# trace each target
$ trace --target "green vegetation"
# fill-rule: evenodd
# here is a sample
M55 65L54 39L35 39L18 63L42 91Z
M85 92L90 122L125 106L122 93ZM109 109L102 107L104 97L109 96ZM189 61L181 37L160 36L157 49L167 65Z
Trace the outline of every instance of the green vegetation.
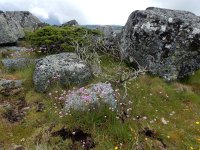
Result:
M129 150L136 149L155 150L167 149L178 149L176 150L192 149L196 150L200 148L200 71L198 71L192 76L182 81L167 83L162 79L147 75L142 75L135 79L130 79L119 85L117 81L122 77L122 72L124 79L131 70L127 65L107 55L99 53L99 61L102 68L102 74L94 78L90 83L107 82L111 83L117 94L118 106L117 110L110 109L109 106L103 105L99 108L94 110L78 111L73 110L69 113L63 115L62 103L56 99L63 90L71 90L73 87L68 88L57 85L50 89L49 93L38 93L35 91L32 79L34 65L19 71L9 72L0 66L1 73L0 78L13 79L20 79L24 80L24 89L19 93L7 96L0 95L0 145L4 145L3 149L8 149L13 143L17 145L22 145L28 149L60 150L71 149L70 146L74 144L71 139L64 140L58 136L52 136L52 132L60 130L63 126L72 131L78 128L91 135L95 142L95 146L94 150ZM85 34L85 29L74 27L61 28L55 27L45 27L29 35L28 39L36 46L42 46L43 44L54 43L58 40L69 47L73 47L70 42L65 42L84 34ZM21 119L12 123L4 116L10 112L20 112L22 108L25 113ZM83 149L81 143L76 143L80 149ZM56 53L60 52L55 49L49 53ZM75 34L72 30L81 32ZM43 109L39 110L42 105ZM4 58L0 56L0 60ZM80 42L83 37L80 37ZM67 47L65 50L69 50Z
M161 149L162 145L157 139L162 139L164 144L170 149L176 148L177 149L195 149L199 148L199 135L200 127L199 123L200 107L200 94L195 90L200 88L198 82L194 83L193 80L198 81L200 77L198 72L185 84L178 82L170 83L166 83L161 79L155 77L151 77L147 75L142 76L135 80L127 81L128 96L125 103L132 103L125 109L132 108L131 112L124 122L118 118L118 114L116 111L112 111L107 107L103 107L96 110L82 112L76 111L71 112L71 115L61 117L58 112L62 109L57 105L58 103L53 97L49 97L48 94L40 94L35 92L31 81L33 68L29 68L14 74L7 74L7 76L15 76L26 80L25 92L19 96L5 97L1 100L14 102L21 96L24 97L30 108L22 122L11 124L5 118L1 117L0 131L1 131L0 139L7 147L12 143L21 144L30 149L36 149L36 147L51 149L55 148L60 149L67 149L72 142L70 140L62 141L62 139L57 137L51 137L47 132L53 123L56 124L54 131L60 129L63 125L72 130L73 129L79 127L84 131L92 134L92 136L97 146L93 149L102 150L113 149L117 147L124 150L129 150L138 145L147 149ZM104 55L101 56L104 73L112 76L116 70L120 63ZM146 136L141 132L147 127L155 133L154 137L150 137ZM39 103L44 103L45 108L43 112L36 112L38 102ZM91 82L106 81L100 77ZM119 93L123 94L123 87L120 87ZM123 63L120 67L126 67ZM56 90L53 88L52 92Z
M80 46L84 46L90 44L91 39L92 37L90 36L99 36L101 33L97 30L92 30L80 27L73 27L69 26L65 27L58 27L48 26L46 27L45 27L35 31L36 32L27 32L27 39L31 44L37 48L36 51L39 52L46 53L50 54L57 53L65 51L66 52L70 52L75 51L77 44Z

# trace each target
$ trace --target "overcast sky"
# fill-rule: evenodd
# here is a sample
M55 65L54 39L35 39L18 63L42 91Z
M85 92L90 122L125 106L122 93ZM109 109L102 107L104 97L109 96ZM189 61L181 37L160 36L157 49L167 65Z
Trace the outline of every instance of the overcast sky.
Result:
M190 11L196 14L196 15L200 15L200 0L0 0L0 10L6 11L7 10L28 10L41 19L49 23L54 24L62 23L70 20L75 19L81 24L110 24L123 25L126 23L127 19L131 12L135 10L143 10L151 6L166 8L173 9L177 9Z

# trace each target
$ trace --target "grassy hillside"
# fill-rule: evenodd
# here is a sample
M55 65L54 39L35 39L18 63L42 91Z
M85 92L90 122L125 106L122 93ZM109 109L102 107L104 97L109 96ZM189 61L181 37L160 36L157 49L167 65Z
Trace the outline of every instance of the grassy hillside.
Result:
M117 110L103 104L101 108L92 110L80 111L72 111L68 113L63 113L62 103L57 98L63 90L67 91L78 87L63 88L57 84L47 93L39 93L35 92L32 78L34 66L18 71L9 71L0 65L1 71L0 78L13 79L20 79L24 80L24 87L22 91L8 96L0 95L0 145L2 145L2 149L7 149L14 144L17 145L22 145L28 149L47 150L53 150L84 149L80 142L70 138L65 138L56 131L63 129L65 135L69 134L78 129L82 131L86 134L91 134L91 141L95 141L94 150L137 150L141 149L150 150L158 150L167 149L174 150L193 149L198 150L200 147L200 71L198 71L192 76L182 81L172 82L168 83L157 77L153 77L147 74L141 75L137 78L128 80L120 85L115 82L122 75L121 72L125 75L131 71L125 64L105 54L99 53L102 70L102 74L94 77L91 83L106 82L111 83L116 92L118 105ZM23 115L19 115L23 109ZM0 56L1 61L4 56Z

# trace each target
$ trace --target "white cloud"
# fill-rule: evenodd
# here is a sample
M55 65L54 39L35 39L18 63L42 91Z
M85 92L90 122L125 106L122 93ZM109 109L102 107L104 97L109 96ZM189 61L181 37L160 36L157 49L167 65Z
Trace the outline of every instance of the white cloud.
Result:
M35 15L40 18L44 20L46 20L53 23L57 22L62 23L69 20L74 19L78 20L79 22L83 24L88 22L86 18L83 14L81 9L77 9L77 7L69 0L0 0L0 7L3 11L10 10L26 10L30 11Z
M38 17L49 22L54 23L58 23L58 22L62 23L68 21L72 19L76 19L80 24L119 24L124 25L127 19L131 12L135 10L143 10L151 6L163 7L164 8L179 9L191 11L199 15L200 13L199 7L200 1L198 0L140 0L101 0L0 0L0 9L5 10L26 10L30 11Z
M133 10L140 9L145 9L149 6L152 5L152 0L142 0L138 1L130 0L83 0L75 0L74 3L74 4L82 10L89 20L91 20L91 23L96 24L125 24L126 21L129 15Z
M199 7L200 5L200 1L198 0L164 0L166 1L162 0L164 1L160 0L153 0L157 5L158 6L164 8L172 9L176 9L188 11L195 13L196 15L200 15L200 11Z
M41 18L48 19L49 19L49 15L47 11L45 9L37 7L34 7L30 9L30 12Z

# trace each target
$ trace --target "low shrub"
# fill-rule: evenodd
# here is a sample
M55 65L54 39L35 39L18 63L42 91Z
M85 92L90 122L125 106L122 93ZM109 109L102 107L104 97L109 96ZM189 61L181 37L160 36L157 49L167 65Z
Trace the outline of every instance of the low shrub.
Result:
M75 51L77 45L83 47L81 46L85 46L91 44L92 41L91 38L94 38L102 34L97 30L92 30L81 27L75 27L69 26L63 27L47 26L32 32L27 32L27 40L36 50L36 52L40 52L44 54L48 53L49 54L53 54L63 52L70 52Z

